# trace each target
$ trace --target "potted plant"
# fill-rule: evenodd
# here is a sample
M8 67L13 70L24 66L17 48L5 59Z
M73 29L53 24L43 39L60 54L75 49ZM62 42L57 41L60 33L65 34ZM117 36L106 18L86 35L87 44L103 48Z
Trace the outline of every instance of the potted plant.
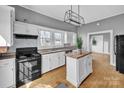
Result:
M82 54L82 38L81 37L77 37L77 41L76 44L80 54L81 52Z

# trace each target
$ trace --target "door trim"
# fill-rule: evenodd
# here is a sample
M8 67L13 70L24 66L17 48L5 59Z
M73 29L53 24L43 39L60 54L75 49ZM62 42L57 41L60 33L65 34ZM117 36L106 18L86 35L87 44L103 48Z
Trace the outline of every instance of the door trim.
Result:
M113 37L113 29L109 29L111 30L107 30L94 32L87 33L87 43L88 41L87 46L87 50L90 51L90 45L89 47L90 43L90 35L95 35L99 34L110 33L110 64L114 66L115 66L114 56L113 47L114 49L113 43L114 45L113 39L114 35Z

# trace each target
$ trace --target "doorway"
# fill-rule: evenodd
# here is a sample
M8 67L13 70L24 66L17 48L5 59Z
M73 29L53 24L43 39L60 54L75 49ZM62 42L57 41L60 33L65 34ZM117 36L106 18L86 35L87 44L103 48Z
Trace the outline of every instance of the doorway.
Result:
M90 46L90 51L98 53L103 53L103 35L91 35L90 38L90 42L91 48Z
M92 45L90 44L94 43L94 46L96 42L98 45L95 49L95 51L100 52L104 52L102 53L106 52L107 53L109 48L110 52L109 50L110 58L110 64L114 66L115 66L114 56L113 49L113 30L104 30L106 31L101 31L89 33L87 35L87 43L88 41L87 45L87 49L88 51L92 51ZM105 34L109 35L110 39L109 37L110 42L106 42L102 41L104 38L101 37L103 36L99 36ZM93 41L93 37L91 37L96 35L97 37L95 38L98 40L94 40ZM105 47L108 46L109 43L110 44L108 48ZM101 45L102 47L103 48L100 47ZM97 39L102 39L100 40ZM99 50L98 48L99 46Z

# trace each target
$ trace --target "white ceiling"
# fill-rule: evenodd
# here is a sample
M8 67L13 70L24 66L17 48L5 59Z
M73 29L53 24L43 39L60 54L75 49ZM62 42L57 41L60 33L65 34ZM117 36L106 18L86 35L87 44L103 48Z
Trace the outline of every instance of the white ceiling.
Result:
M85 23L88 23L100 20L106 18L110 17L124 13L124 5L80 5L80 15L84 17L85 21ZM23 7L30 9L45 15L59 20L64 21L64 15L66 11L70 9L70 5L23 5ZM73 11L77 12L77 6L75 5L71 8L73 8Z

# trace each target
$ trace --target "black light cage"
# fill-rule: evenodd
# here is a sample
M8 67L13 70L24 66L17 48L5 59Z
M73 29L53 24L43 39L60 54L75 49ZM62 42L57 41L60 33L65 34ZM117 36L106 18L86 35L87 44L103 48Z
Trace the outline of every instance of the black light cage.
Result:
M84 18L78 14L72 11L73 10L69 10L65 12L64 21L65 22L78 26L80 26L84 24L85 24Z

